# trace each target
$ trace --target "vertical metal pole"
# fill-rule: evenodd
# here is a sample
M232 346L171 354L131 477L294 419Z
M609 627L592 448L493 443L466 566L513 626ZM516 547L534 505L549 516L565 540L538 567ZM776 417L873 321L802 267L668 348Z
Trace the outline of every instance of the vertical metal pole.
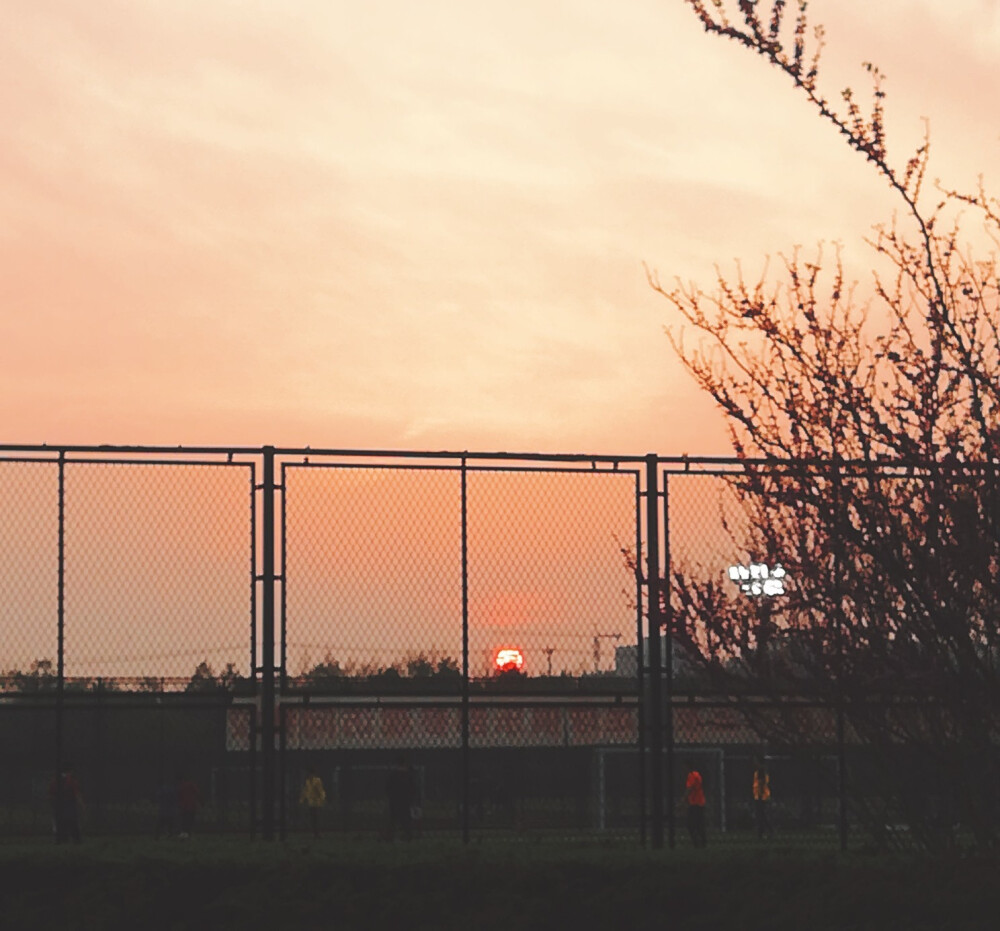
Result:
M287 768L289 764L287 749L287 721L286 706L279 700L287 693L287 626L286 622L287 604L287 559L286 487L288 471L285 462L281 468L281 479L279 487L281 495L280 522L280 571L276 574L280 581L280 602L279 637L280 641L279 664L279 690L278 711L279 733L278 768L278 829L280 838L283 842L286 838L287 802Z
M61 805L62 782L60 775L63 759L63 709L65 678L64 654L65 632L65 451L60 451L58 461L57 510L57 665L55 723L55 799L57 807Z
M279 731L279 756L278 779L279 790L278 795L278 829L280 838L283 842L286 838L286 807L287 785L286 780L287 776L286 717L287 707L281 703L278 709L280 726Z
M250 656L249 673L251 681L255 680L258 669L257 640L257 584L258 580L257 565L257 510L256 495L257 491L255 462L250 462L250 524L249 528L250 576ZM249 752L248 756L250 837L255 840L257 829L257 770L256 747L258 731L258 723L255 706L251 706L249 726Z
M257 530L256 475L256 463L250 462L250 538L249 542L250 560L250 659L249 674L252 679L255 675L258 667L257 644L257 584L258 580L257 565L257 551L256 534Z
M642 619L644 606L641 558L642 554L642 537L641 528L642 522L640 482L637 475L635 493L635 519L636 523L635 540L636 626L637 636L636 669L638 745L639 811L639 837L641 846L645 847L647 840L647 782L646 775L647 753L645 699L645 667L646 659L643 640L644 636Z
M104 771L103 762L105 757L103 744L104 730L104 719L103 684L102 679L98 678L96 684L96 699L92 716L92 758L93 762L91 771L88 809L94 813L97 828L99 831L103 821L104 801Z
M833 532L836 536L836 544L834 548L833 581L838 662L836 691L836 729L838 772L838 829L841 852L846 852L848 844L847 776L845 737L845 697L843 677L844 669L844 644L843 595L841 587L841 559L843 555L843 544L840 515L841 501L841 477L839 465L834 461L832 490L833 508Z
M274 659L275 637L275 595L274 450L273 446L264 446L263 452L262 511L262 613L261 714L262 836L265 841L274 840L275 800L275 668Z
M664 730L661 679L659 533L659 491L658 458L655 454L647 454L646 459L647 601L651 719L652 847L660 850L663 846L663 746Z
M470 839L470 758L469 735L469 627L468 600L468 551L467 528L467 461L463 456L461 464L461 575L462 597L462 685L461 708L461 791L462 835L463 843L468 844Z
M286 489L288 472L287 465L283 463L281 470L281 481L280 485L281 497L280 532L280 581L281 585L280 608L280 672L279 677L281 693L284 694L287 690L287 583L287 523Z
M673 624L672 601L670 595L670 583L671 561L669 509L669 476L665 474L663 481L663 504L664 574L665 586L662 599L664 609L662 619L666 633L665 644L665 684L666 777L668 844L670 849L675 848L676 828L674 761L675 742L673 704Z
M249 711L248 733L249 737L248 767L250 775L249 789L250 833L251 840L256 839L257 831L257 781L256 777L257 767L257 738L259 725L256 706L250 704Z
M159 681L159 693L156 698L158 709L158 772L157 799L158 805L162 800L162 794L168 784L167 766L166 743L165 707L164 702L165 682L162 676Z

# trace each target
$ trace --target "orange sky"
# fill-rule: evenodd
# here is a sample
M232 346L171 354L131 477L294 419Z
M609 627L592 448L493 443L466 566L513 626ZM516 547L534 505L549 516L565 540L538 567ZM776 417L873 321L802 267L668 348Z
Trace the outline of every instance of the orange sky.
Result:
M249 674L253 576L250 501L253 478L247 465L70 461L65 470L65 671L69 677L188 676L203 659L218 673L230 661L242 675ZM281 470L284 538L279 548L278 619L286 617L287 671L296 676L329 659L348 669L405 662L422 653L436 660L462 657L463 584L461 475L454 460L416 469L338 465L289 461ZM634 541L638 474L633 470L517 471L473 465L467 474L467 566L470 668L476 677L487 672L497 649L514 645L523 650L529 674L574 672L614 669L614 645L636 643L635 584L619 548ZM58 622L58 475L55 463L0 462L0 510L8 531L0 537L0 671L27 671L35 660L56 658ZM263 628L257 599L258 643Z
M708 284L713 262L740 258L755 269L764 254L822 238L844 240L848 264L865 267L860 236L890 209L883 183L768 68L734 46L704 35L681 0L636 0L624 6L591 0L369 2L173 0L13 0L0 33L0 291L0 414L5 442L197 443L708 454L728 451L721 423L672 356L662 331L668 307L648 289L641 264ZM861 90L860 61L874 59L888 75L890 152L902 163L929 116L934 148L931 173L968 188L981 170L996 187L1000 134L994 111L1000 83L1000 5L993 0L815 0L811 16L828 27L826 90L831 98L848 80Z

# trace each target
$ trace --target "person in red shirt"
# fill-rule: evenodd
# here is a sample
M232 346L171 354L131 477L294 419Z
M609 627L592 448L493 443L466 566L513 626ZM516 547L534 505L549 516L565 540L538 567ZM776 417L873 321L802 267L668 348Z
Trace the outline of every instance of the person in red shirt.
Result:
M186 840L192 832L195 815L200 802L200 793L196 783L182 774L178 774L177 789L177 809L179 817L180 832L179 837Z
M53 814L57 844L70 839L79 844L81 840L79 818L83 803L80 787L73 773L71 764L67 762L60 767L60 772L50 783L48 792Z
M685 793L687 804L687 824L693 847L705 847L707 842L705 816L706 802L702 777L697 769L692 768L688 773L685 785Z

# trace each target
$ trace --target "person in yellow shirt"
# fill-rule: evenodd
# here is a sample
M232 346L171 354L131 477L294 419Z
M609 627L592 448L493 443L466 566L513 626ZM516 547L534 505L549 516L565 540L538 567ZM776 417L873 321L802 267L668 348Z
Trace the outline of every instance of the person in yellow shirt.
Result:
M770 811L771 793L769 771L763 758L759 757L755 760L752 786L758 839L774 836L770 818Z
M306 806L308 813L310 825L314 838L320 839L320 824L321 812L326 800L326 793L321 779L315 767L310 767L300 794L300 803Z

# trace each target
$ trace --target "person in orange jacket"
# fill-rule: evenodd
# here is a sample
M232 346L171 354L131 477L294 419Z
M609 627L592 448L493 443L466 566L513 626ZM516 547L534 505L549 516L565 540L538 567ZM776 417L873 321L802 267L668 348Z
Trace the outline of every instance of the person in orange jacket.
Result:
M687 776L685 784L685 794L687 805L687 825L693 846L697 848L706 846L707 842L706 829L706 801L702 776L698 770L692 767Z
M752 785L757 833L759 839L773 836L770 815L771 792L769 771L765 761L759 757L755 761L755 766Z

